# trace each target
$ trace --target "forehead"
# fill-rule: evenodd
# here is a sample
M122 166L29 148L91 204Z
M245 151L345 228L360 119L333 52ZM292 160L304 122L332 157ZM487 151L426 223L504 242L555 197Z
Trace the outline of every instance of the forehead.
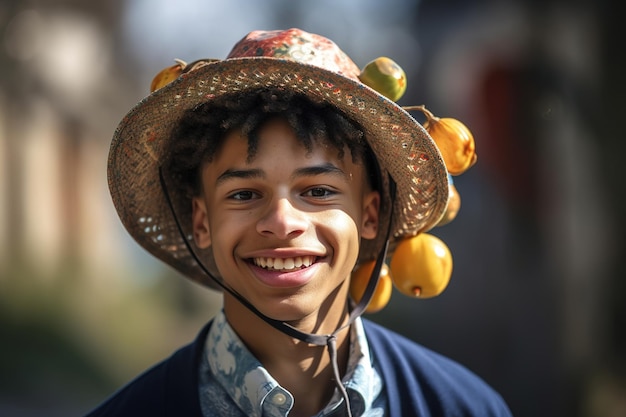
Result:
M310 135L306 137L299 136L295 130L285 119L277 117L264 122L253 136L248 136L240 129L233 130L226 134L221 147L214 157L213 162L217 162L225 158L245 159L246 164L252 164L260 158L274 160L278 163L287 162L286 158L303 156L309 159L317 159L322 158L330 160L343 161L346 154L351 155L347 145L342 145L343 151L338 145L333 145L326 135L320 135L316 136Z
M347 148L341 156L336 147L320 140L312 143L309 149L298 139L294 129L283 120L278 119L269 123L259 132L256 152L252 158L248 157L249 139L239 130L230 132L224 139L223 146L211 161L204 166L201 176L202 187L207 191L206 187L212 188L221 185L232 184L229 180L242 180L247 179L253 181L261 180L275 185L292 183L297 184L299 179L327 178L332 177L349 183L351 187L371 187L365 166L351 158Z
M327 153L329 158L343 160L347 154L348 159L354 159L348 146L342 142L332 141L327 135L325 131L315 131L311 130L298 132L294 129L283 116L274 116L262 122L256 130L250 134L246 134L240 127L226 133L218 150L214 156L213 161L225 154L237 153L246 156L248 162L254 161L260 150L273 150L274 153L270 153L264 157L274 157L279 161L286 152L311 154L320 152Z

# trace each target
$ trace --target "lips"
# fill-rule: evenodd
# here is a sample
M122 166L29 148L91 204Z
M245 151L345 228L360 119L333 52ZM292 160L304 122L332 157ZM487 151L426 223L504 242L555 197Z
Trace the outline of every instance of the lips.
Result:
M284 258L262 257L257 257L252 259L253 263L257 266L267 270L280 271L284 272L297 270L311 266L314 262L316 258L315 256L299 256L297 257Z

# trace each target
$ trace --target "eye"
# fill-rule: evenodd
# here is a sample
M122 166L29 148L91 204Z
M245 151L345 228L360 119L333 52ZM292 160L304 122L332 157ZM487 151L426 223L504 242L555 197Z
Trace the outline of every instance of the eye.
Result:
M229 198L234 200L243 201L248 201L258 197L258 194L252 191L246 190L242 190L244 191L239 191L230 195Z
M324 187L315 187L308 189L304 194L305 196L317 198L322 198L329 197L335 194L335 192L334 191Z

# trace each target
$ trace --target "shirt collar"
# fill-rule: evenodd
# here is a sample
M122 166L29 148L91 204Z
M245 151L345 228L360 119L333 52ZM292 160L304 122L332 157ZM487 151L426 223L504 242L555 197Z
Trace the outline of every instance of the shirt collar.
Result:
M247 415L260 417L264 410L274 409L281 415L286 415L293 405L293 397L287 390L283 389L246 347L227 321L222 310L215 318L207 337L205 352L211 371L216 379L233 400ZM351 327L350 349L347 370L343 380L350 397L353 415L358 416L370 407L382 389L382 380L372 365L369 349L361 319L357 318ZM336 409L343 402L337 389L332 399L319 415L324 415Z

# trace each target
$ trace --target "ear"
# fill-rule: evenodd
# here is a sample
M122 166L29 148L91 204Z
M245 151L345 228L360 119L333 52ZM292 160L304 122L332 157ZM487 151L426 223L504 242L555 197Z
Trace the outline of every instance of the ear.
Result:
M364 198L363 203L363 209L361 233L361 237L367 239L373 239L377 236L379 220L380 200L380 195L378 191L369 191Z
M202 249L208 248L211 244L210 229L208 220L208 216L206 204L202 197L194 197L192 200L192 223L194 240L197 246Z

